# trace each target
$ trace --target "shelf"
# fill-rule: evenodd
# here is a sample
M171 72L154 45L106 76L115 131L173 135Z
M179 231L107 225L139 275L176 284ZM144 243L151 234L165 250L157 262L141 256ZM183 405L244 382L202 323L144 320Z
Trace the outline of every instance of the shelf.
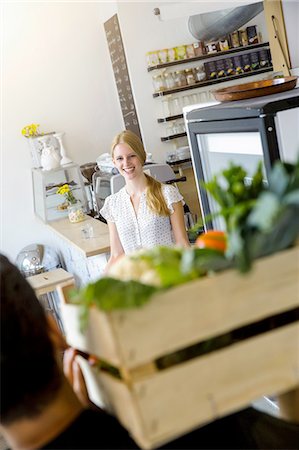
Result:
M160 64L153 66L147 68L148 72L158 69L160 69L176 65L184 64L196 61L208 59L226 55L245 51L264 47L269 47L269 42L264 42L266 43L262 43L250 45L242 47L233 48L225 51L221 51L207 54L192 58L185 59L181 60L178 60L171 62Z
M189 85L183 87L166 90L153 94L154 98L168 95L176 93L194 89L224 82L242 78L256 75L268 72L273 71L273 67L271 66L266 68L255 70L256 71L246 72L241 74L229 76L212 80L208 80Z
M167 164L171 166L173 166L180 165L185 163L190 162L192 161L190 156L190 158L186 158L181 160L171 161L166 161Z
M166 137L162 137L161 140L163 142L169 141L174 139L183 137L187 136L187 133L185 132L181 133L180 133L172 135Z
M171 116L170 116L163 118L158 118L157 121L158 123L162 123L175 120L183 118L183 114L179 114Z

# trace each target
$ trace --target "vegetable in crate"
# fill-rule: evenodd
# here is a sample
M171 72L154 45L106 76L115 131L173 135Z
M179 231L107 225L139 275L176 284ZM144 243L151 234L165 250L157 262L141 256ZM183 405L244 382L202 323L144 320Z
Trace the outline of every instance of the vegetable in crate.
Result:
M195 242L195 247L212 249L218 251L224 254L227 248L227 237L225 232L216 230L210 230L205 233L203 233L199 236L198 237Z
M203 184L206 189L218 203L220 208L217 214L223 217L226 225L228 240L228 247L227 254L236 264L241 271L245 272L250 269L253 259L287 248L295 241L299 233L299 159L295 165L276 161L268 177L268 185L263 179L262 164L260 163L250 183L248 174L242 167L232 164L229 169L223 171L218 177L214 177L210 182Z
M146 250L142 250L122 257L110 268L108 275L90 284L79 290L73 291L71 298L71 302L81 305L81 327L85 326L88 313L88 308L93 305L97 306L99 309L107 311L117 309L140 307L149 300L151 296L157 292L194 279L206 274L209 270L219 270L227 267L229 263L225 258L223 254L218 251L211 249L190 248L186 249L167 247L161 247Z

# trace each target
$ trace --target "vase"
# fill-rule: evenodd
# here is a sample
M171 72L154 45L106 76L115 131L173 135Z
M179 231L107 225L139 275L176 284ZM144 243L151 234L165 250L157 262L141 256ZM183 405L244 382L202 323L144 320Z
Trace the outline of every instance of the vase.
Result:
M49 145L47 136L42 137L38 138L38 140L42 145L43 147L41 153L41 162L42 170L48 171L56 168L60 166L60 157L57 153L53 145Z
M63 137L65 133L63 132L56 132L54 135L58 142L60 147L61 159L60 164L63 165L71 163L72 161L66 154L66 152L62 141L62 137Z
M85 215L84 213L80 202L77 202L77 203L69 205L68 208L68 213L69 221L72 223L77 223L82 221L85 220Z

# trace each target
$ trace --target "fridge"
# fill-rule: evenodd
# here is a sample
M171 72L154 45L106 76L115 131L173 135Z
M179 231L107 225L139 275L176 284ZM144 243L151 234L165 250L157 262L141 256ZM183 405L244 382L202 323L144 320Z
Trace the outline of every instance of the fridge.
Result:
M277 94L237 101L218 103L203 107L195 106L191 109L186 110L184 114L193 167L202 215L205 229L224 229L224 222L216 217L207 222L207 217L216 212L219 208L212 198L203 188L202 183L210 180L214 175L218 175L222 170L228 168L230 162L243 166L248 173L248 184L256 169L258 162L262 161L265 180L267 183L267 175L275 160L279 159L286 162L295 162L299 157L299 88Z

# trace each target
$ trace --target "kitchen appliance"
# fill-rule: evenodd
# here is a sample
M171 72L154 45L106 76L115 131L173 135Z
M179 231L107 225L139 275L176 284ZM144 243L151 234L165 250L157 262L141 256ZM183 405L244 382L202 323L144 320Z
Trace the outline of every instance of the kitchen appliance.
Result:
M243 166L249 174L248 183L255 170L259 161L263 162L265 178L275 160L280 159L286 162L295 162L299 156L299 88L291 91L250 99L224 103L220 103L202 108L196 107L185 114L186 127L202 214L206 229L213 228L224 229L224 223L217 217L208 223L205 218L218 210L217 205L202 186L202 182L206 182L229 166L230 161Z
M90 213L92 216L95 210L95 199L92 180L93 174L96 172L97 168L97 163L95 162L89 162L91 163L87 163L80 165L81 175L85 178L86 182L86 187L88 195L87 194Z

